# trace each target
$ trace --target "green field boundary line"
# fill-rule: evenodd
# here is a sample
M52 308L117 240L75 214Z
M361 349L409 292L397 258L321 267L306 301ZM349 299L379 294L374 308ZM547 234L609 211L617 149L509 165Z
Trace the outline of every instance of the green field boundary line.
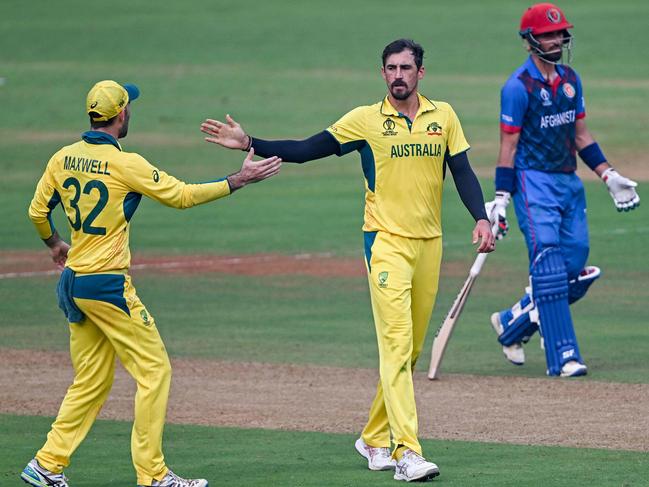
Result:
M130 267L131 270L175 270L199 271L206 266L214 265L217 261L219 265L230 266L245 263L268 263L280 259L304 263L321 261L330 262L340 259L353 262L354 257L346 256L338 256L333 253L327 252L288 254L242 254L238 256L230 256L202 254L191 260L140 252ZM49 267L49 261L43 257L44 252L34 250L33 254L40 262L31 266L29 270L15 269L5 272L0 272L0 280L20 278L43 277L61 274L59 270L46 268L33 268L42 267L46 262ZM614 227L601 228L590 232L591 237L616 237L625 238L630 235L639 235L649 233L649 226L637 226L632 228ZM445 239L443 244L444 248L449 247L469 246L466 240L454 239ZM6 253L19 252L28 254L15 249L3 249ZM137 262L143 258L152 259L147 262ZM4 267L0 261L0 270ZM363 274L355 272L354 276ZM361 262L360 254L357 260Z

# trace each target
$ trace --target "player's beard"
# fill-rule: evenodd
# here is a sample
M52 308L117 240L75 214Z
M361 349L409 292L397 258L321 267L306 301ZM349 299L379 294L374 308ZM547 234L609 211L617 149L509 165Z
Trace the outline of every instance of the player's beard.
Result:
M130 114L127 114L126 118L118 134L118 138L123 138L127 136L128 131L128 127L130 118Z
M413 90L408 90L408 87L406 83L401 81L396 81L391 84L390 90L393 97L398 100L405 100L411 95ZM402 87L406 88L402 91L397 92L395 89L397 87Z

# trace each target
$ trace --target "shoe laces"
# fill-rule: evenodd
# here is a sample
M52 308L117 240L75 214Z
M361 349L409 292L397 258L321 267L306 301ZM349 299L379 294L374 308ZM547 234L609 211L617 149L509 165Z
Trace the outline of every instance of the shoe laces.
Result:
M427 462L422 456L415 452L411 450L407 450L409 451L404 452L404 456L408 462L412 463L416 465L419 465Z
M389 449L384 447L369 447L370 456L372 457L385 458L391 457L391 455Z
M193 480L185 479L175 474L173 471L169 470L167 474L163 480L159 485L162 487L192 487L198 484L198 480Z
M52 482L52 487L59 487L68 486L68 478L62 473L55 473L48 470L43 467L38 463L36 463L36 468L42 476L43 475L48 481Z

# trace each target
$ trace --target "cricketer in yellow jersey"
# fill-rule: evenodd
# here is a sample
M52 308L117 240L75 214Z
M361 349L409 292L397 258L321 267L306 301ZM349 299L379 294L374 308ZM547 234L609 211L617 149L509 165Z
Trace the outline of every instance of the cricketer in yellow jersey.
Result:
M170 362L153 317L139 299L128 275L130 263L129 236L130 221L143 194L169 207L182 209L219 199L248 184L263 180L279 172L281 160L276 157L253 162L254 150L250 151L239 172L217 181L200 184L186 184L152 165L139 154L124 152L118 140L127 135L132 101L140 95L136 86L107 80L94 85L87 95L87 109L92 129L82 134L82 140L59 150L50 159L38 184L29 209L29 216L41 237L49 247L54 261L63 271L58 287L59 303L69 321L71 357L75 372L74 381L67 392L45 444L23 471L21 478L30 485L67 487L67 480L61 471L69 465L71 456L87 434L110 391L113 380L116 355L136 382L135 411L131 442L132 458L139 486L205 487L207 480L189 480L178 477L166 466L162 450L162 440L171 376ZM51 213L59 203L65 211L71 231L71 247L61 239L52 224Z
M412 40L400 39L389 44L383 51L381 72L388 88L388 95L380 102L352 110L324 131L304 140L268 141L251 137L228 115L225 123L208 118L200 128L209 136L205 140L233 149L254 148L260 154L276 154L287 162L301 162L356 151L360 153L365 182L365 204L364 225L365 253L380 360L380 378L367 423L355 447L368 461L368 467L373 470L396 469L395 480L428 480L440 473L435 463L424 460L417 436L418 426L412 375L413 368L421 351L437 292L442 251L441 210L443 180L446 164L450 168L462 200L476 220L472 243L479 243L478 252L492 252L495 243L484 207L484 202L478 181L470 167L466 153L469 148L457 116L449 104L430 100L417 92L418 83L424 76L423 49ZM390 452L391 437L395 449Z

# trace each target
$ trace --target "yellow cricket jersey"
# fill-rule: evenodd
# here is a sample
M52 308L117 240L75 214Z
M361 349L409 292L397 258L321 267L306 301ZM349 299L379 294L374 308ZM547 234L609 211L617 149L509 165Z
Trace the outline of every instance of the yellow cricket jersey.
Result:
M71 231L71 245L66 265L76 272L89 273L128 269L130 265L129 232L129 223L143 195L174 208L186 208L211 201L230 194L229 186L226 180L197 184L187 184L158 169L137 153L123 152L118 142L111 135L96 131L90 131L83 134L81 141L62 148L52 156L38 184L29 209L29 216L42 239L53 236L54 230L50 213L60 203L66 214Z
M359 107L349 112L327 129L341 145L340 155L356 150L360 151L366 186L364 224L363 231L383 231L409 238L433 238L441 235L441 208L445 154L453 156L469 149L458 118L449 104L430 100L418 93L420 107L414 119L410 120L391 105L387 97L382 101L373 105Z

